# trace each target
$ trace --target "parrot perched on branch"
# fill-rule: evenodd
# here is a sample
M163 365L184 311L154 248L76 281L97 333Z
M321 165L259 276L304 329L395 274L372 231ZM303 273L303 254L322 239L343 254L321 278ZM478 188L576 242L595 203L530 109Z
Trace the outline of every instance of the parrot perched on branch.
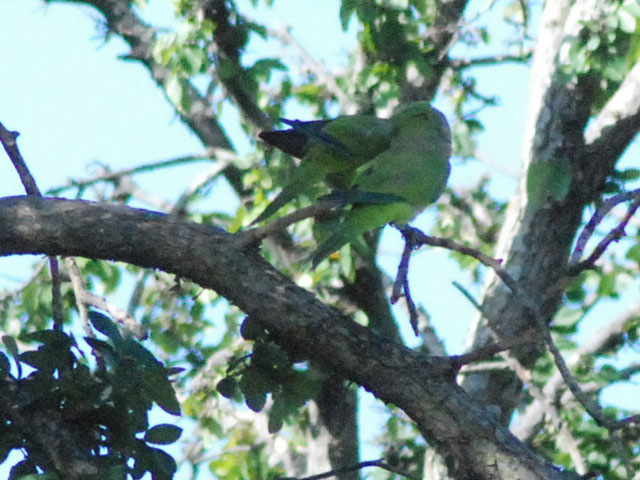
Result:
M444 190L450 171L449 158L451 154L451 133L445 116L426 102L415 102L402 109L388 120L364 115L345 116L336 119L307 122L282 120L292 128L285 130L260 132L259 138L302 161L290 181L253 223L265 220L287 203L317 183L325 182L339 199L342 194L350 208L326 224L331 226L328 235L322 232L318 249L312 256L313 266L344 245L355 240L363 233L383 226L388 223L403 225L410 221L429 204L435 201Z
M416 102L407 106L390 119L392 127L392 138L388 146L371 160L361 165L353 176L351 190L374 194L387 194L398 198L384 204L363 202L353 204L350 209L344 212L339 222L334 222L331 235L321 242L311 258L314 268L326 257L346 244L354 241L362 234L390 223L400 226L407 224L429 204L435 201L443 192L450 172L451 132L444 115L426 102Z
M390 120L364 115L341 116L333 120L323 120L306 122L282 119L282 122L293 128L285 130L264 131L259 134L260 139L290 155L301 159L300 165L293 173L291 180L268 206L252 223L258 223L270 217L286 204L316 184L324 182L331 188L346 189L351 185L352 177L357 168L387 149L391 141L393 130Z

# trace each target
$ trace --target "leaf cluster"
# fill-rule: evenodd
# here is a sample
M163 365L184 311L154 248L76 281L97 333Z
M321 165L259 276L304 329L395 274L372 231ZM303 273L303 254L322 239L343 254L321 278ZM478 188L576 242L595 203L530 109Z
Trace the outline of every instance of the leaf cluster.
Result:
M149 425L148 414L154 403L172 415L180 415L180 408L169 377L172 373L145 348L132 338L121 335L116 324L109 318L97 312L91 312L91 322L95 329L106 336L106 340L84 337L92 355L97 359L94 366L78 346L73 335L57 330L41 330L25 335L21 341L38 344L37 349L20 352L16 340L8 335L3 338L4 344L13 361L13 368L7 355L0 351L0 418L4 419L0 427L0 463L15 449L20 449L25 458L13 467L10 476L11 480L44 473L50 479L84 478L89 479L122 479L127 473L136 480L149 471L155 479L171 479L177 465L170 455L155 446L171 444L179 438L182 429L169 424Z
M268 432L275 433L281 429L286 419L309 400L314 398L319 389L322 376L312 368L295 368L300 362L293 359L276 343L270 339L266 331L250 317L246 317L241 326L241 335L247 340L254 342L251 354L246 356L241 365L231 365L225 376L216 386L218 392L225 397L238 399L241 395L249 408L258 413L266 406L268 394L273 399L269 411Z

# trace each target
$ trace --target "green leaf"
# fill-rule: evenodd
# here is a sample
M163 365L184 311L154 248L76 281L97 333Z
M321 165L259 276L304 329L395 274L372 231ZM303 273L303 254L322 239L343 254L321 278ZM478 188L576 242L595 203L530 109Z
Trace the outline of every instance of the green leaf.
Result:
M183 98L183 87L181 81L177 75L171 75L167 81L165 87L166 94L169 99L176 109L182 110Z
M245 402L250 409L257 412L261 411L266 403L266 398L268 390L268 381L261 372L254 368L250 368L245 370L239 382L239 387L245 398Z
M264 336L265 331L260 323L248 316L244 318L244 319L240 327L240 333L244 339L250 341L254 341L263 336Z
M476 147L471 131L469 122L458 122L452 125L452 131L454 150L456 154L464 158L468 158L474 156Z
M8 480L18 480L28 475L37 473L35 466L32 462L27 459L16 464L11 468Z
M69 348L75 344L74 339L62 331L56 330L39 330L25 335L25 340L37 342L45 344L50 344Z
M284 422L285 417L280 410L274 410L273 408L269 411L268 422L268 432L272 434L276 433L282 429Z
M152 451L151 463L149 469L152 473L153 480L172 480L173 476L177 469L177 465L173 457L162 450L158 449L151 449Z
M294 374L290 376L284 387L284 395L287 401L292 407L297 408L302 406L309 400L315 397L318 393L320 389L320 375L313 370L302 372L294 372Z
M143 375L143 380L144 388L156 404L166 412L175 415L180 415L181 411L180 405L177 399L175 391L171 383L168 379L166 374L166 370L162 366L162 371L159 369L150 370L147 375Z
M122 360L123 364L123 368L129 368L125 362L135 360L138 366L142 368L142 378L143 388L152 400L157 403L160 408L173 415L180 415L180 405L177 399L175 391L169 378L169 372L161 362L157 360L153 354L148 350L131 338L128 338L123 341L120 351L125 354Z
M530 164L527 179L527 191L529 204L535 209L539 208L550 198L558 202L563 202L569 191L572 180L572 171L571 166L567 160L563 159L537 162Z
M14 358L18 357L19 353L16 341L12 336L7 335L3 335L2 339L3 343L8 351Z
M4 377L9 375L10 373L10 363L8 358L4 353L0 352L0 377Z
M115 322L111 318L97 311L90 311L88 314L88 318L92 325L95 329L109 338L116 344L120 343L122 341L122 337Z
M115 349L108 343L102 340L97 339L90 337L84 337L85 342L91 347L93 351L99 354L103 354L107 353L112 356L116 355L115 354Z
M623 5L617 12L617 16L621 30L625 32L630 34L635 33L636 27L636 16L628 9Z
M42 350L24 351L19 357L20 361L38 370L48 371L52 371L56 368L52 359L50 355L46 352Z
M233 398L238 390L238 382L232 377L225 377L216 384L216 390L223 396L227 398Z
M628 250L625 256L628 259L635 262L635 263L640 265L640 243L636 243Z
M356 0L342 0L341 4L340 13L340 20L341 26L343 31L347 31L351 17L356 9L357 4Z
M620 171L616 171L612 174L612 178L621 181L632 181L640 178L640 169L636 168L630 168Z
M266 403L267 395L265 392L245 392L244 395L246 404L249 408L255 412L260 412L264 407Z
M202 68L206 60L206 58L202 50L195 48L185 48L181 53L180 62L184 70L189 76L198 74L202 72Z
M144 440L149 443L167 445L176 442L180 437L182 432L182 428L169 424L161 424L153 427L146 432L144 436Z
M266 58L256 61L250 68L249 73L253 74L257 78L266 82L270 81L272 70L287 71L287 68L280 60L272 58Z
M252 358L252 364L268 369L285 367L289 365L290 361L288 355L284 352L280 346L272 342L258 342L254 348Z

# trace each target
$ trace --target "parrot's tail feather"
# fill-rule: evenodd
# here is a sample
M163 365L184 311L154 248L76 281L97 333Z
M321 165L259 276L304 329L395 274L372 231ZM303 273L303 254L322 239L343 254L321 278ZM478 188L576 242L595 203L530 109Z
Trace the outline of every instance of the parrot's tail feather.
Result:
M250 225L254 225L259 223L267 219L277 212L281 208L286 204L293 199L294 195L292 191L285 189L280 192L280 193Z
M323 126L325 123L313 122L304 122L295 120L279 119L284 123L292 127L292 132L298 132L320 144L325 146L337 154L349 157L351 153L347 146L342 142L334 138L330 135L324 132L319 126Z
M302 132L299 132L295 130L277 130L275 131L263 131L258 134L258 137L267 143L296 158L301 158L306 154L307 140L307 135Z

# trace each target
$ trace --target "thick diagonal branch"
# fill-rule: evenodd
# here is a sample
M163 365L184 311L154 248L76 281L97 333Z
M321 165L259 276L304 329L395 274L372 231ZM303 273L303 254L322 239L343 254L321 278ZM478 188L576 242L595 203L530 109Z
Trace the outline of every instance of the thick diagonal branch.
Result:
M321 302L274 269L255 252L236 248L233 236L211 226L183 222L173 217L143 210L79 201L22 197L10 197L0 200L0 255L41 253L79 256L128 262L143 267L161 269L192 280L207 288L214 289L267 328L281 345L299 358L303 356L320 367L366 388L383 401L397 405L414 421L430 443L449 459L453 476L457 478L494 479L508 468L519 479L563 478L562 474L545 465L504 427L496 423L486 409L455 384L455 370L448 359L422 356L394 342L386 341Z

